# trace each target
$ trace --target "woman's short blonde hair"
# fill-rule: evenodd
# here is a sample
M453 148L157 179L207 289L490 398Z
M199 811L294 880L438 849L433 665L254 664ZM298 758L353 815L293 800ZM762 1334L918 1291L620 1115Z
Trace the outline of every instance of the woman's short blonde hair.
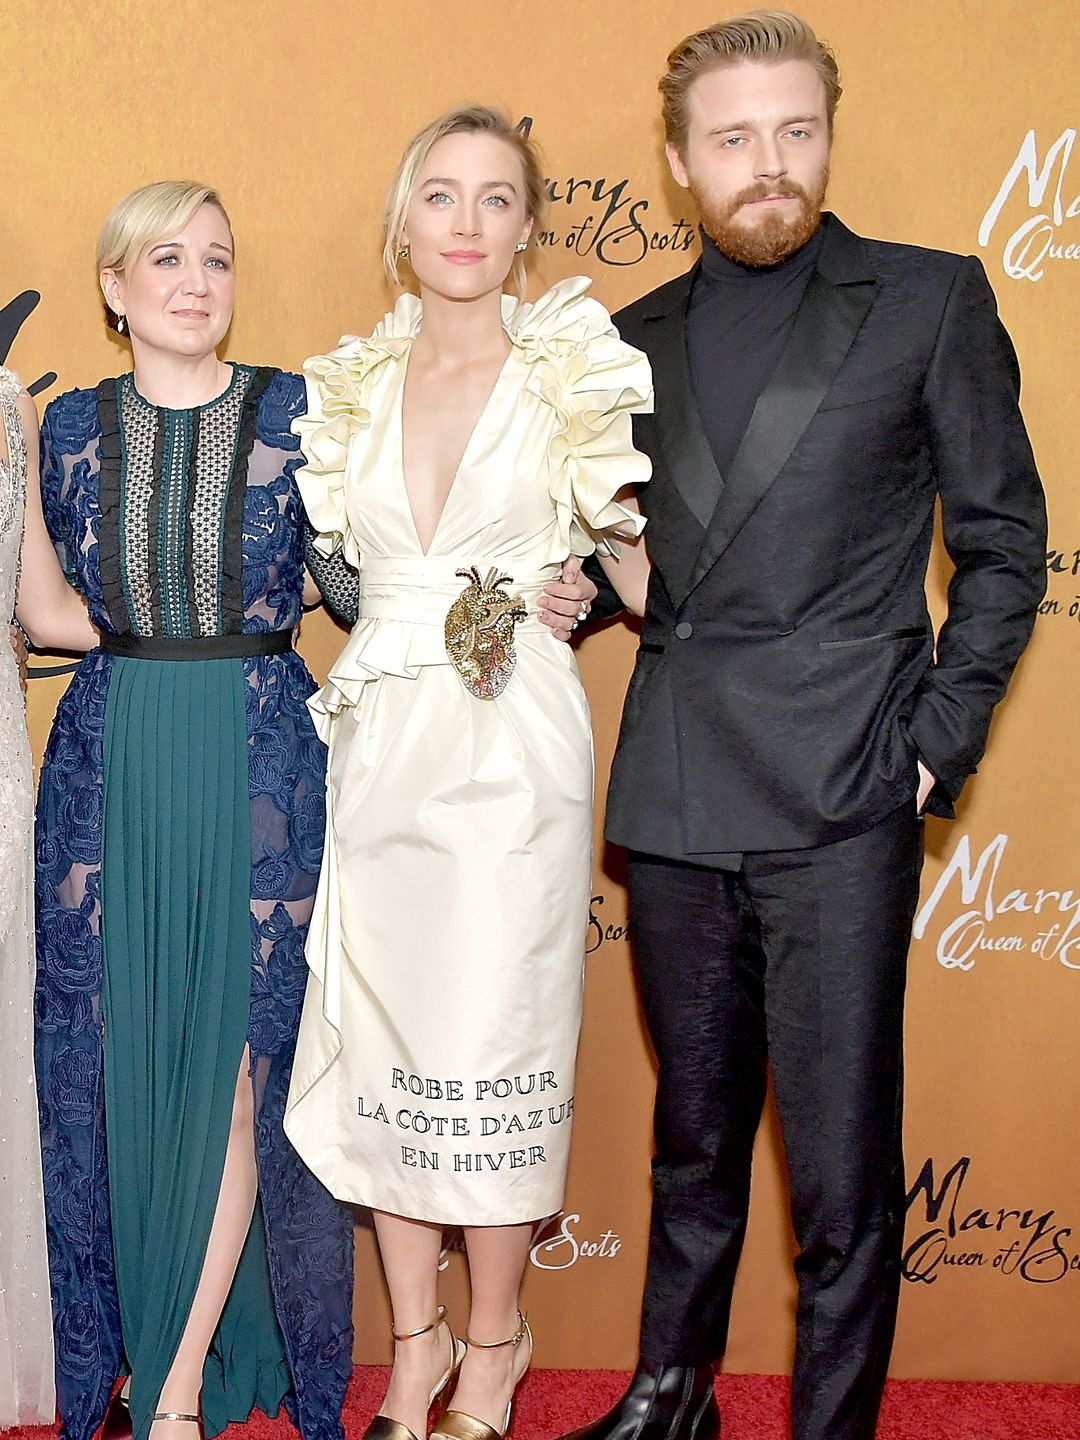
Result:
M111 269L125 276L146 246L163 241L183 229L204 204L211 204L220 211L231 231L231 223L218 192L212 187L194 181L157 181L132 190L116 204L106 218L99 234L96 251L97 274ZM115 328L116 318L110 307L105 305L107 322Z
M746 61L776 63L802 59L815 67L825 87L827 125L831 135L835 111L842 92L835 54L804 19L788 11L763 9L743 14L715 24L686 37L668 56L667 70L659 83L667 142L684 155L689 127L688 99L691 86L705 72Z
M383 258L387 275L393 285L402 286L398 262L409 204L416 188L420 171L435 145L448 136L460 133L486 134L502 140L515 150L521 162L524 180L526 218L534 221L527 246L533 246L538 241L546 198L546 184L538 148L526 132L513 125L505 113L488 106L469 104L453 108L428 124L410 140L401 158L389 189L384 214L385 240ZM515 256L511 273L519 300L524 298L526 283L525 251Z

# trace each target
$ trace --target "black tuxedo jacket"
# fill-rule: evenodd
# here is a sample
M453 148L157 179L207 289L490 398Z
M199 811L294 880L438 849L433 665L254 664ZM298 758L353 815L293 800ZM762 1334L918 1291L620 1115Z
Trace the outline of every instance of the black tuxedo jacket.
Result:
M684 323L694 270L655 290L614 317L623 339L647 353L655 372L655 414L635 418L635 444L653 460L653 480L640 493L653 569L639 654L626 701L608 801L608 838L634 849L706 863L736 851L803 848L862 832L915 795L919 757L940 781L928 808L945 815L983 753L992 712L1029 637L1045 583L1046 518L1042 490L1018 405L1019 369L983 269L975 258L862 239L828 215L822 249L778 366L759 402L722 485L700 423L688 375ZM923 590L939 496L945 545L953 565L947 617L935 644Z

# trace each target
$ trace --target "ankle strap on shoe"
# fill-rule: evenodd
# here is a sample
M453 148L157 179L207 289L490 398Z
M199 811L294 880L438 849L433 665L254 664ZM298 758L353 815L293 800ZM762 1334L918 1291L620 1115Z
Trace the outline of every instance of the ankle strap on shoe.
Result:
M192 1414L184 1414L176 1412L154 1412L151 1417L151 1421L184 1422L199 1423L199 1416Z
M403 1341L421 1336L432 1331L442 1324L446 1316L445 1306L438 1305L435 1318L427 1324L417 1329L407 1332L398 1332L391 1328L392 1338L396 1341Z
M492 1342L479 1342L466 1333L464 1337L465 1343L473 1348L488 1349L519 1345L529 1332L526 1316L519 1309L517 1313L519 1324L517 1329L510 1337Z

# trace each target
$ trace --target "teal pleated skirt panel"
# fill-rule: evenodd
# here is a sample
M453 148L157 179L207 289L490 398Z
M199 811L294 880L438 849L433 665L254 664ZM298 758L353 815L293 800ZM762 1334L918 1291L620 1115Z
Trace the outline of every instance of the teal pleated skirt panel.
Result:
M243 664L240 660L159 661L115 658L107 703L104 745L102 908L105 1109L112 1227L124 1349L132 1375L131 1406L136 1440L144 1440L186 1324L201 1272L217 1202L249 1020L252 954L250 809ZM208 1435L246 1417L254 1404L274 1415L290 1383L283 1340L275 1317L261 1211L258 1207L206 1368L202 1400Z

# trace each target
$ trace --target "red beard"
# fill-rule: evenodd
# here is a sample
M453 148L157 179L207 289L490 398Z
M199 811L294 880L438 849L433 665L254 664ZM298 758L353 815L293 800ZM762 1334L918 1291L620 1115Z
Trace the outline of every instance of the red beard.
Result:
M827 166L811 192L789 179L759 182L742 190L721 205L717 205L707 194L690 186L700 214L702 227L721 252L733 261L754 268L764 268L778 264L803 246L818 229L829 177ZM733 218L745 204L773 195L790 197L800 202L794 216L787 216L777 211L766 211L751 225L733 223Z

